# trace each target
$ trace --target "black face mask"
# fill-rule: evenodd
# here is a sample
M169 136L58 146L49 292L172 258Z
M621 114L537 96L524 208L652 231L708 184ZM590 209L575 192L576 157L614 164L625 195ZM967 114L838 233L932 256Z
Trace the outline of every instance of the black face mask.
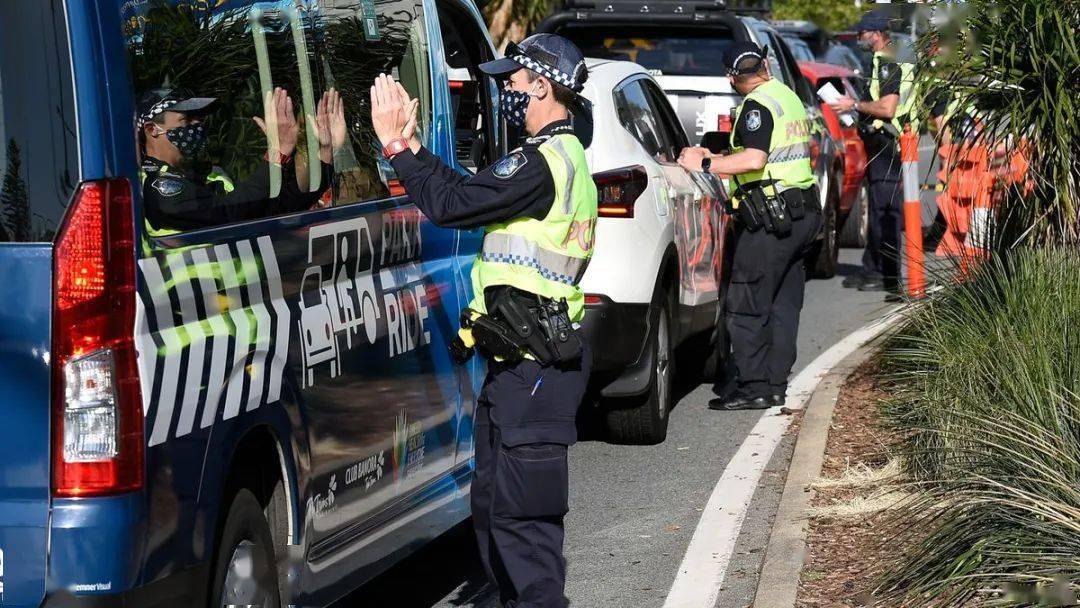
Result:
M201 122L197 124L166 130L165 134L168 140L186 157L192 157L198 154L204 148L206 143L205 130Z

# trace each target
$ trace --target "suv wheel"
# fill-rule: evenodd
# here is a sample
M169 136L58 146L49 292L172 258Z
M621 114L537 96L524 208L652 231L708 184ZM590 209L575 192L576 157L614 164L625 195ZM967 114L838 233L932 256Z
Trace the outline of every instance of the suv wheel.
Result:
M841 247L866 247L869 218L869 189L866 179L860 185L859 191L841 231L839 239Z
M607 404L605 408L606 423L608 438L613 442L623 444L648 445L662 443L666 437L675 376L675 366L672 331L673 294L668 290L661 296L657 318L650 340L654 364L651 373L650 388L643 395Z
M271 530L260 504L249 489L240 489L232 500L219 541L214 567L214 576L210 606L256 606L266 608L280 608L279 581Z
M823 188L823 198L822 205L823 215L822 238L812 247L807 266L811 277L827 279L835 276L837 270L839 249L837 223L838 207L839 199L836 180L830 175Z

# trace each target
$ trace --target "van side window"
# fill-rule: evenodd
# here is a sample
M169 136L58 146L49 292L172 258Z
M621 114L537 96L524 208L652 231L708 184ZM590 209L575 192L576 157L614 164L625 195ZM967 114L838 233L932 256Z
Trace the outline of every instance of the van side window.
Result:
M665 149L666 143L663 139L648 100L644 91L641 87L641 79L636 79L616 89L613 94L615 106L619 121L644 147L647 152L652 156L663 162L671 162L675 159L669 158L669 150Z
M135 128L142 169L142 190L148 234L158 236L404 194L390 165L381 158L381 149L370 123L368 97L373 80L381 71L394 75L420 103L418 132L423 140L429 131L432 103L426 31L421 0L392 0L379 3L333 0L306 7L277 2L175 4L162 1L123 4L125 35L136 96Z
M59 0L40 0L33 2L4 3L5 31L0 37L0 242L47 242L52 241L66 210L69 200L80 177L79 156L68 39L63 2Z
M494 107L497 97L498 86L493 79L480 73L477 66L493 57L485 36L468 14L441 3L439 10L439 21L443 40L452 114L454 127L453 131L455 155L459 165L474 174L477 169L490 165L498 155L494 116Z

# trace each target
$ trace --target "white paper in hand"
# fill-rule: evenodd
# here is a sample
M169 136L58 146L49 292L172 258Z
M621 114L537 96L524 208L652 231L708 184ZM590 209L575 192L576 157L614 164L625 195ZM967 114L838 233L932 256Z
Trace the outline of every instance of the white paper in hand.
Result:
M828 104L834 103L842 97L840 93L831 82L828 82L817 90L817 95L821 100ZM855 125L855 117L850 113L840 113L839 118L843 125L849 127Z
M826 103L834 103L842 96L832 83L829 82L818 89L817 94L820 99Z

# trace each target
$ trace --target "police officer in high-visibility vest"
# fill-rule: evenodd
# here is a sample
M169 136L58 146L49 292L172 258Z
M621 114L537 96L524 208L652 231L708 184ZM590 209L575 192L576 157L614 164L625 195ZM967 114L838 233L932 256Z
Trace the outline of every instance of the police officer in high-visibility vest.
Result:
M416 103L390 76L380 76L372 88L372 122L383 149L411 199L434 224L457 228L485 228L484 243L471 271L474 298L462 314L463 333L451 350L463 362L472 346L488 359L488 374L478 401L475 426L476 468L471 490L473 520L483 565L505 606L544 608L566 606L563 519L568 510L567 447L576 441L575 417L586 386L592 358L575 325L583 316L584 297L578 283L592 254L598 195L582 147L571 123L571 113L584 112L585 103L578 95L588 74L582 54L569 40L550 34L538 34L507 48L505 58L479 65L486 74L508 79L500 95L501 114L512 126L521 127L529 136L522 146L471 177L456 172L422 146L416 135Z
M148 235L158 237L182 231L215 226L231 222L253 219L310 208L330 186L333 177L332 152L344 145L346 133L343 109L338 91L330 90L323 95L316 117L322 169L321 185L314 191L304 191L297 183L293 153L296 147L298 128L292 102L284 89L273 91L269 110L275 113L277 149L268 146L266 154L249 177L236 182L218 167L202 166L200 155L207 140L202 118L217 105L213 97L196 97L181 89L162 87L145 92L138 101L136 121L140 146L144 212ZM271 167L279 164L282 178L279 194L271 198ZM255 121L265 133L267 120L256 117Z
M898 63L889 33L890 16L887 8L866 13L854 28L859 32L859 47L874 51L867 99L858 101L845 95L830 105L838 112L857 110L860 116L860 133L864 141L868 158L867 177L869 184L869 217L867 243L861 272L846 278L842 284L846 287L855 287L862 291L891 291L890 298L900 294L900 244L903 221L902 213L901 165L899 149L899 137L906 124L911 124L914 132L918 132L918 124L913 122L916 91L913 63Z
M719 410L762 409L785 404L788 376L796 357L796 341L805 285L805 254L822 227L819 193L810 164L810 127L805 107L795 92L768 74L766 54L753 42L736 42L724 53L724 64L734 89L746 97L736 111L729 155L713 155L703 148L688 148L680 155L680 163L689 170L702 170L731 177L731 187L736 223L734 259L726 299L726 319L738 378L735 393L709 401L709 408Z

